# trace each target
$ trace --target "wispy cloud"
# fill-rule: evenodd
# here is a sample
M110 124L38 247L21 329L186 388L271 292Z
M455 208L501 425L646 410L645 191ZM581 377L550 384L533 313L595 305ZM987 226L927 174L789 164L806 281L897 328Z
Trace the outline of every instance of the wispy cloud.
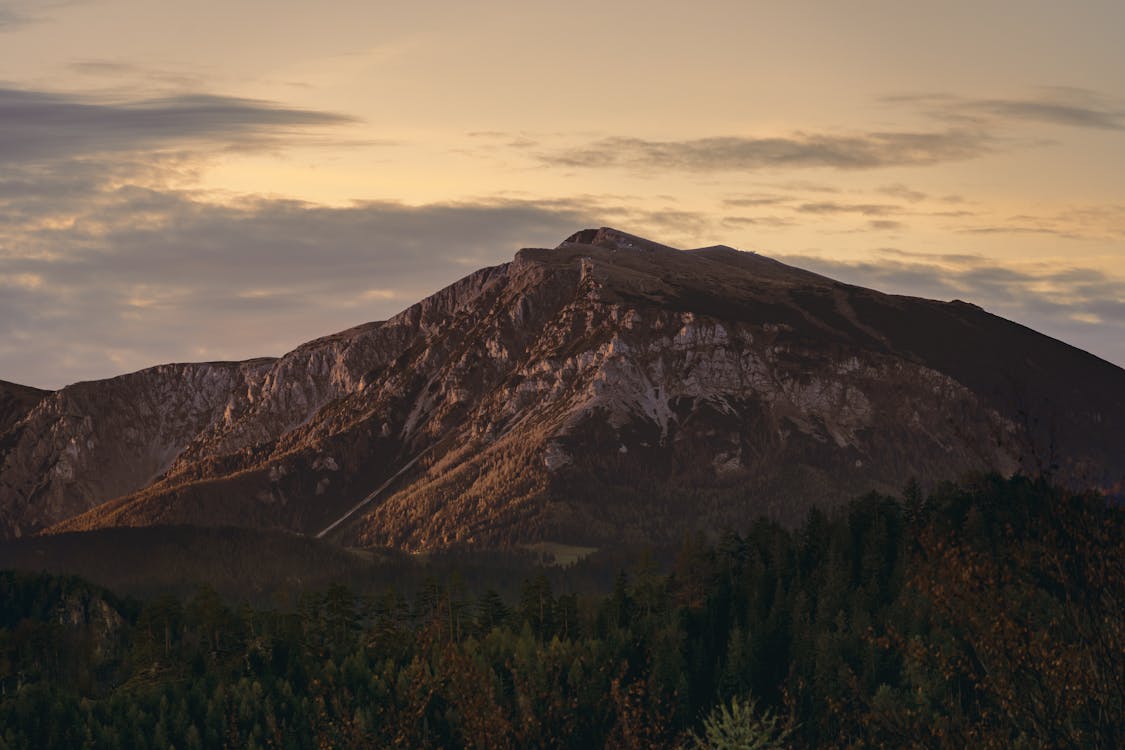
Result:
M1037 235L1071 241L1118 242L1125 238L1125 204L1103 204L1063 206L1037 212L999 213L955 195L930 195L900 182L871 189L826 194L802 190L800 186L776 187L772 190L729 195L720 200L718 209L727 215L723 222L727 226L782 226L815 221L819 230L826 233L900 230L923 225L936 228L963 243L973 236L994 235Z
M0 33L7 31L14 31L28 24L43 21L51 11L59 8L84 2L86 0L0 0Z
M189 69L183 67L151 64L142 65L137 63L114 59L94 58L74 60L66 66L70 72L100 86L107 85L127 91L126 87L152 89L166 91L192 92L205 89L207 81L205 73L197 68Z
M813 214L861 214L865 216L881 216L900 212L900 207L889 204L851 203L832 201L818 201L799 204L795 209L798 213Z
M867 227L873 231L892 231L902 229L905 225L901 222L894 220L883 220L872 220L867 223Z
M202 94L118 102L105 102L81 96L0 87L0 165L21 164L111 152L131 152L168 147L183 149L207 145L234 148L262 147L312 128L353 123L354 119L343 114L291 108L267 101Z
M991 220L986 217L977 217L976 223L959 226L956 231L963 234L992 235L1046 235L1062 239L1115 241L1125 238L1125 205L1114 205L1110 204L1077 207L1040 214L1020 214L997 217Z
M755 215L753 216L727 216L722 219L723 226L736 229L750 226L759 228L778 229L794 226L798 223L791 219L785 217L774 215Z
M859 170L901 166L927 165L974 158L990 151L993 146L985 133L972 129L949 129L930 132L893 131L850 134L810 133L798 132L778 137L714 137L684 140L660 141L628 137L603 138L581 146L541 152L539 160L557 166L589 168L625 168L639 170L673 169L704 172L749 171L767 169L824 167L845 170Z
M879 188L878 192L885 195L912 203L917 203L925 200L929 197L926 193L913 189L900 183L890 184Z
M34 15L26 3L7 0L0 0L0 33L15 30L33 21Z
M931 122L929 128L854 132L819 132L797 131L776 135L726 135L678 140L655 140L621 135L594 139L578 145L541 150L536 154L541 163L572 168L597 169L615 168L646 172L670 170L713 173L812 168L864 170L935 165L978 158L1000 150L1029 145L1015 136L1015 128L1026 123L1114 131L1125 130L1125 106L1087 89L1054 87L1038 89L1028 97L967 98L944 94L906 94L883 97L880 101L906 111L912 117L920 113ZM923 200L927 195L891 184L883 188L884 193L913 203Z
M1111 130L1125 130L1125 113L1119 110L1111 111L1059 102L1024 100L982 100L970 104L975 108L1006 119L1036 121L1066 126Z
M904 104L919 108L931 117L957 123L983 125L1038 123L1060 126L1106 130L1125 130L1125 104L1111 101L1094 90L1072 87L1041 87L1032 96L1005 98L970 98L944 94L910 94L885 97L882 101L893 104Z
M814 220L821 224L832 221L853 227L849 231L888 231L901 229L905 226L899 217L920 214L917 206L906 206L898 203L834 200L823 200L823 193L810 195L799 189L791 188L785 192L752 194L727 198L722 201L723 210L738 210L744 213L740 216L726 216L723 221L724 226L735 228L749 226L776 229ZM896 185L889 189L882 189L876 192L910 200L920 195L919 201L927 197L901 185ZM839 232L839 226L830 229L826 227L821 231ZM781 212L788 213L789 217L781 216Z
M11 7L0 5L0 32L7 30L20 25L26 22L26 17Z

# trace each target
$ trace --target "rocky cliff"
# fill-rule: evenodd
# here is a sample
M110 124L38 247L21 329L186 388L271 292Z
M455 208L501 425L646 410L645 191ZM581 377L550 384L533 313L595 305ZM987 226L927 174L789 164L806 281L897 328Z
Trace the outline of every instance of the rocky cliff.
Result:
M928 484L974 470L1050 470L1071 483L1109 487L1125 477L1125 370L963 302L946 303L880 294L723 246L681 251L610 229L581 231L554 249L522 249L510 263L477 272L384 322L368 324L306 344L278 360L164 366L103 382L79 384L45 396L10 426L0 444L0 534L160 523L233 524L321 532L351 544L385 544L413 550L463 544L494 546L540 541L598 545L614 540L669 541L694 528L740 527L761 513L796 524L813 504L828 506L867 490L898 491L910 478Z
M4 434L25 416L39 401L48 396L50 392L30 387L4 381L0 381L0 435Z

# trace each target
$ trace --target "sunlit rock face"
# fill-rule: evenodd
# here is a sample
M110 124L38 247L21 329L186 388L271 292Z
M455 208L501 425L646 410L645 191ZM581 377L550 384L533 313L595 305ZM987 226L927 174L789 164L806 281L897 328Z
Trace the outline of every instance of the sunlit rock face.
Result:
M0 439L0 533L8 537L39 531L163 523L224 524L281 527L311 534L328 527L375 489L380 492L331 533L348 544L381 544L416 550L458 545L505 546L540 540L587 544L675 541L693 529L742 528L763 513L786 524L799 523L814 504L827 508L871 489L895 493L913 478L924 486L972 471L1047 469L1075 485L1110 486L1125 479L1125 370L971 306L879 294L722 246L682 251L610 229L581 231L554 249L522 249L510 263L476 272L385 322L371 323L309 343L277 360L166 366L23 398Z

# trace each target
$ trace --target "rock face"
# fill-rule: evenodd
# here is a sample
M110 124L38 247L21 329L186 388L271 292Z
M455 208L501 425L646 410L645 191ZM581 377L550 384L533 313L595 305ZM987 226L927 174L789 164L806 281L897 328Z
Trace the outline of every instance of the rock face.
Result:
M26 415L39 402L51 392L4 381L0 381L0 435L4 434Z
M581 231L554 249L522 249L510 263L476 272L387 321L369 324L306 344L278 360L165 366L47 394L11 424L0 442L0 535L158 523L233 524L318 532L354 509L330 534L350 544L383 544L414 550L465 544L498 546L544 540L575 544L678 540L686 530L744 526L758 514L797 524L812 505L830 506L867 490L898 491L911 479L927 484L975 470L1054 470L1067 482L1108 488L1125 479L1125 370L970 305L884 295L721 246L683 252L610 229Z

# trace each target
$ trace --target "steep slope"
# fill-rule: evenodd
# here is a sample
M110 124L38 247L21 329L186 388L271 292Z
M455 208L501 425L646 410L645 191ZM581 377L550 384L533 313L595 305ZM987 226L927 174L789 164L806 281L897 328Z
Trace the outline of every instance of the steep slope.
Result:
M264 364L263 360L243 363L212 363L188 365L166 365L104 381L78 383L43 397L10 428L0 452L0 534L16 537L85 511L106 500L139 489L159 475L201 429L221 416L224 403L234 389L244 386Z
M3 435L28 413L31 409L51 392L4 381L0 381L0 435Z
M54 525L57 530L163 523L234 524L318 532L382 484L387 486L330 534L344 542L422 549L464 544L499 546L542 540L597 546L614 540L669 541L690 529L741 526L760 513L794 524L815 504L828 506L870 489L896 491L912 478L927 484L972 470L1058 467L1060 476L1076 483L1108 487L1125 478L1125 370L962 302L946 303L880 294L722 246L681 252L613 229L581 231L554 249L522 249L510 263L477 272L385 322L369 324L304 345L281 359L249 363L169 366L98 384L80 384L51 395L24 417L0 473L0 522L8 535ZM165 408L141 410L154 393Z

